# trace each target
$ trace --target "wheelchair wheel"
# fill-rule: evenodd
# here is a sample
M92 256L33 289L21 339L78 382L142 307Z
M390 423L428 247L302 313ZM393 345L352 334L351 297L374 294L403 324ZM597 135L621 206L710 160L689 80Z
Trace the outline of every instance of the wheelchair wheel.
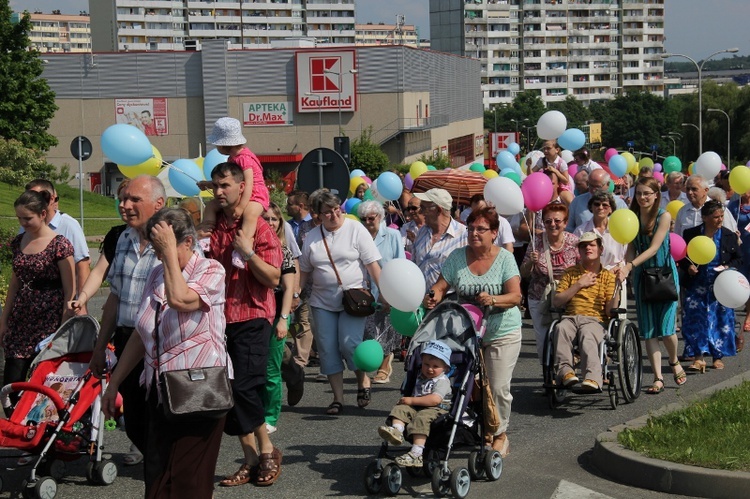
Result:
M543 357L543 379L550 409L554 409L564 402L566 395L564 389L555 389L550 387L555 383L556 376L553 357L554 355L554 341L552 332L559 321L552 322L545 338Z
M618 373L620 386L623 397L626 403L630 403L636 399L640 394L642 382L642 351L637 329L634 323L628 320L623 320L620 324L617 333L617 343Z

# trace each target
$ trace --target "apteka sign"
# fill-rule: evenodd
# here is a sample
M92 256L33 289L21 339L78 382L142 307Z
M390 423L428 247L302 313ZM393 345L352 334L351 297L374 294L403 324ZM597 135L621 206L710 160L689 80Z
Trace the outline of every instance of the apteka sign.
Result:
M288 101L278 101L274 102L265 102L243 103L243 123L245 127L258 126L287 126L293 124L292 102Z
M296 53L297 87L297 111L301 113L324 112L356 112L356 75L350 71L356 68L355 51L351 50L343 51L301 51Z

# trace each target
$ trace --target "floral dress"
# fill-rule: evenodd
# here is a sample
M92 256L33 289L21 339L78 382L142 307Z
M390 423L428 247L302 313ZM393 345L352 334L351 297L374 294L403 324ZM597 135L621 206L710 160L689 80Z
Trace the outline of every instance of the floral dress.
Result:
M65 237L58 235L52 239L44 250L35 254L24 254L21 250L21 240L24 234L19 234L11 243L13 271L19 283L18 291L8 321L8 331L4 338L5 358L27 359L34 356L34 350L36 345L59 328L61 322L64 303L63 287L58 262L67 258L73 256L73 246Z

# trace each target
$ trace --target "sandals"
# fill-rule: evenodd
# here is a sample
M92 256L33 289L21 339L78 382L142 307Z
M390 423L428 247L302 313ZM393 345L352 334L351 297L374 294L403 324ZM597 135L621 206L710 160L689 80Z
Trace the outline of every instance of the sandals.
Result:
M259 457L258 474L255 483L258 486L263 487L273 485L281 474L281 468L282 454L280 450L274 447L272 453L260 454Z
M357 393L357 403L360 408L365 408L370 403L371 399L371 388L360 388Z
M745 339L744 336L744 332L748 330L744 329L736 335L735 339L736 343L736 352L739 353L743 351Z
M139 464L144 460L144 456L134 444L130 446L130 452L126 454L123 459L123 464L126 466L134 466Z
M390 375L387 371L380 369L379 369L376 374L376 375L373 379L373 383L378 384L385 384L390 382Z
M720 359L714 359L712 363L712 368L717 370L721 370L725 368L725 366L722 360Z
M335 416L339 415L343 413L343 404L339 402L335 401L334 401L327 407L326 412L327 415L331 415Z
M655 378L654 382L653 382L652 386L645 390L646 393L651 394L658 394L664 391L664 380L661 378Z
M681 366L679 360L674 363L669 362L669 366L672 368L674 381L679 386L684 385L687 381L687 376L685 370ZM679 373L675 368L679 367Z
M746 318L745 322L744 322L742 331L745 332L750 332L750 317L748 318Z
M241 465L238 471L233 474L228 476L219 482L219 485L225 487L230 487L243 485L252 481L253 483L257 480L259 469L259 465L251 466L245 463Z

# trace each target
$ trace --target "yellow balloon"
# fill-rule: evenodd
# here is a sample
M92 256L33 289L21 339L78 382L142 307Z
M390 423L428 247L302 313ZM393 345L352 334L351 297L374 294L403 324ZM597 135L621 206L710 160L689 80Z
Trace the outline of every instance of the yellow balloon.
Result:
M667 212L669 212L673 220L675 220L680 209L684 206L684 202L678 200L674 200L669 202L666 207Z
M141 164L130 166L117 165L120 171L128 178L132 178L143 174L155 176L158 174L162 166L162 156L156 147L152 145L153 156Z
M628 152L624 152L620 155L626 159L629 171L636 167L637 162L635 157L632 153Z
M212 191L208 190L201 190L199 194L200 197L203 198L213 198L214 196Z
M357 222L361 222L361 220L356 215L352 214L346 214L345 217L353 220Z
M652 158L648 157L642 157L639 162L640 167L646 167L653 168L654 164L654 162Z
M494 178L499 176L498 172L494 170L489 169L482 172L482 174L483 176L488 179Z
M198 156L200 157L194 158L191 160L196 163L201 169L203 168L204 160L205 158L202 156Z
M701 235L693 238L688 244L687 249L687 253L690 260L697 265L703 265L707 264L713 260L716 254L716 246L712 239L706 236Z
M420 161L416 161L411 164L410 169L410 175L413 180L417 179L424 172L428 171L427 165Z
M740 165L739 165L731 169L729 177L729 182L732 190L739 194L744 194L750 191L750 168Z
M629 244L636 236L639 229L639 223L638 219L633 211L629 209L618 209L610 216L608 225L609 231L613 238L620 244Z
M366 184L366 182L362 177L356 176L352 178L351 177L350 182L349 191L353 196L356 191L357 187L362 184Z
M688 167L688 173L689 175L693 175L695 173L694 170L694 162L691 162Z

